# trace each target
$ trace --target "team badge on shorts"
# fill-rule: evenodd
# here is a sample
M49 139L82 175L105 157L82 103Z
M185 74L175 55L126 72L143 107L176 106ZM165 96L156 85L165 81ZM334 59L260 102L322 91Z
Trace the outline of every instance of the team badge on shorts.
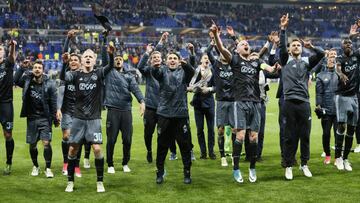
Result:
M12 130L13 128L13 122L6 122L5 129L8 130Z

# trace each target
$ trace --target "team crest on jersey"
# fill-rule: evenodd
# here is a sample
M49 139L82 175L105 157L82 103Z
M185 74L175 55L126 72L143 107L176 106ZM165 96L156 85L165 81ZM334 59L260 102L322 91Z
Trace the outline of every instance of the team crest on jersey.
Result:
M92 80L97 80L98 79L97 75L93 74L91 77Z
M3 79L5 77L6 73L7 72L2 72L4 73L0 73L0 79Z
M327 78L325 78L324 81L326 82L330 79Z
M75 86L73 85L68 85L67 88L68 90L73 92L74 90L75 92Z
M257 67L258 65L259 64L255 61L250 64L254 67Z
M353 56L352 59L353 61L357 61L357 57L355 56Z
M183 133L187 133L188 132L187 125L184 125L183 128Z

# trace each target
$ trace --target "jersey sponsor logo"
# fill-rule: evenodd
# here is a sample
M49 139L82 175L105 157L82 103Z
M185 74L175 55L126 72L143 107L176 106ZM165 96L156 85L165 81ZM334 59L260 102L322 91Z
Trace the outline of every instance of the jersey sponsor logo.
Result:
M353 64L352 66L345 66L345 72L350 72L357 68L357 64Z
M220 77L221 78L226 79L230 78L233 74L233 72L231 71L220 71L219 75Z
M252 67L243 66L242 65L241 70L242 73L250 74L254 75L252 74L256 74L257 70Z
M83 90L81 91L86 90L92 90L97 87L96 83L90 84L84 83L80 83L79 86L79 90Z
M37 99L41 99L41 94L35 91L36 90L31 90L30 92L30 96L33 98Z
M67 90L71 91L72 92L76 91L75 90L75 86L73 85L67 85Z
M93 74L91 77L92 80L97 80L98 78L96 74Z

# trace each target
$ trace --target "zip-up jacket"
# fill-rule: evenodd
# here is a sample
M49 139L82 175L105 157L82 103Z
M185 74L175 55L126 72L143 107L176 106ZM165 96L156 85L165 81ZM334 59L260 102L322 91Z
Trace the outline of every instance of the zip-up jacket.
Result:
M316 106L320 105L321 107L325 109L326 114L331 115L336 115L336 111L334 97L335 99L335 93L337 89L338 83L338 77L335 71L336 70L324 70L326 71L321 71L318 75L317 73L316 82Z
M140 104L144 99L144 98L135 79L135 77L129 73L124 72L120 72L114 68L106 75L105 82L105 98L104 105L108 108L115 108L119 110L126 111L131 111L132 103L132 97L131 93L133 93Z
M57 124L58 122L56 118L57 102L57 91L55 81L50 79L47 75L43 75L42 90L42 95L43 107L45 116L49 119L49 122L54 122L54 124ZM28 105L32 105L29 102L28 97L29 93L28 93L31 80L33 80L34 76L33 75L30 71L26 71L26 69L21 67L17 71L14 78L15 84L23 88L23 92L22 96L23 102L20 116L23 117L28 117L29 115L29 109Z
M310 70L324 57L324 52L316 47L314 50L316 54L310 57L303 57L299 59L296 59L290 56L289 55L286 46L286 38L287 38L285 30L281 30L280 37L280 65L282 65L282 70L281 72L282 76L284 99L287 100L297 100L307 102L309 102L308 83Z
M159 96L159 104L157 108L157 114L164 117L169 118L188 118L187 88L188 85L194 73L193 67L189 63L175 69L171 69L166 66L162 66L159 68L152 68L151 72L155 79L159 81L160 92Z

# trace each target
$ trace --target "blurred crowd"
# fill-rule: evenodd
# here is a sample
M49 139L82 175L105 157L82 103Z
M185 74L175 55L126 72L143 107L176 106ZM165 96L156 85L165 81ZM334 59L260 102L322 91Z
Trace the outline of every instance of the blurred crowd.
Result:
M262 35L270 32L277 24L279 17L283 14L288 12L291 16L292 26L290 31L300 36L323 37L339 37L340 33L348 32L348 25L354 22L360 9L360 5L323 5L319 4L303 5L280 5L242 4L240 3L234 4L222 2L190 1L148 0L96 0L91 2L96 4L99 9L101 14L107 16L114 24L124 26L143 26L208 28L212 20L216 20L219 25L223 26L230 25L240 32L246 35ZM81 1L59 0L16 0L11 3L9 7L0 9L0 27L9 28L15 28L68 29L75 24L96 24L96 21L91 10L88 3Z

